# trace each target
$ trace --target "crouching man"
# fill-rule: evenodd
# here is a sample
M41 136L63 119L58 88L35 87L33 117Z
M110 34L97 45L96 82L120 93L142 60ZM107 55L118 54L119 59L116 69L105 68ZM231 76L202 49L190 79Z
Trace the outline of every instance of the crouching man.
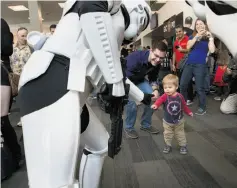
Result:
M160 64L164 59L166 55L167 49L167 45L163 42L158 42L153 45L152 49L143 51L138 51L134 52L127 56L126 61L127 59L126 70L126 75L139 89L145 93L153 94L153 100L157 99L159 95L158 90L158 83L157 83ZM136 120L137 114L137 106L135 102L131 99L126 106L126 114L125 131L128 137L135 139L138 138L138 135L134 128ZM151 126L152 117L153 111L150 107L150 105L145 105L141 120L141 128L139 129L146 131L150 133L155 134L160 133L157 129Z

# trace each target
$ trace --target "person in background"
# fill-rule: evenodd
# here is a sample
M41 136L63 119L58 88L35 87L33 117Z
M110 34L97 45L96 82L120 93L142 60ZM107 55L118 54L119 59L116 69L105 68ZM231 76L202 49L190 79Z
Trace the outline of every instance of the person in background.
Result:
M163 42L158 42L153 45L151 50L141 51L137 51L132 53L127 56L126 61L127 59L126 75L139 89L145 93L152 94L154 95L153 99L157 99L159 95L158 90L158 83L157 83L159 68L160 63L164 60L167 50L167 45ZM125 132L127 136L134 139L138 138L138 135L134 128L136 120L137 114L137 105L134 101L130 99L125 107L126 118L125 121ZM151 125L152 121L152 117L153 111L150 107L150 105L145 105L141 120L141 128L139 129L146 131L150 133L155 134L159 133L159 131ZM145 78L148 77L148 80Z
M159 91L161 96L164 93L162 81L165 76L171 73L172 69L172 59L171 61L172 57L170 51L168 50L164 59L161 63L161 64L159 72ZM168 47L168 43L166 39L163 39L162 42L164 42Z
M189 39L187 35L184 34L184 31L183 26L179 25L177 25L175 29L176 35L176 39L173 46L173 51L172 66L172 70L179 78L180 81L181 79L181 74L182 74L180 70L179 69L179 64L180 62L185 56L188 52L187 48L187 44ZM187 105L191 105L193 102L193 97L194 99L193 92L192 81L190 81L188 88L188 94Z
M217 63L217 68L214 79L213 84L217 86L217 96L213 98L215 99L213 100L221 101L228 91L228 83L225 83L223 79L224 73L225 73L227 68L227 64L229 63L229 58L228 51L226 50L224 50L219 53L218 52Z
M231 55L229 64L227 66L226 72L224 73L223 80L224 82L229 84L229 89L227 94L225 98L222 102L220 106L220 109L222 113L227 114L233 114L237 113L237 60L234 59L230 53L230 57Z
M26 29L27 28L21 27L17 30L17 41L13 48L13 53L11 57L10 58L10 63L13 73L20 75L22 71L24 66L30 57L33 52L33 48L30 47L27 43L27 39L28 30ZM21 122L18 122L17 126L21 126Z
M179 63L188 51L187 48L187 43L189 39L187 35L184 34L184 31L183 26L179 25L175 28L176 35L176 39L173 46L173 51L172 66L172 70L177 73L178 77L180 77L180 70L178 69L179 65Z
M163 82L164 91L165 93L158 99L156 101L151 107L152 109L157 110L163 103L164 115L163 121L164 133L164 138L166 146L164 148L163 152L165 153L169 153L172 149L171 145L173 137L175 136L176 140L177 140L180 147L180 153L183 154L187 154L187 143L184 128L185 121L183 116L183 112L190 116L193 116L193 114L189 108L188 108L184 99L182 95L179 93L177 91L179 84L179 80L177 76L172 74L168 74L168 75L164 77Z
M131 44L129 47L129 54L135 51L134 45Z
M19 168L19 163L21 159L21 150L20 146L18 142L16 133L11 124L9 120L9 115L8 117L10 103L11 99L11 90L10 83L8 75L8 72L11 72L9 55L10 57L13 52L13 35L10 31L10 30L9 26L5 20L1 18L1 131L3 138L4 142L7 146L12 154L13 158L14 162L15 161L13 169L16 170ZM9 169L12 167L8 167Z
M150 50L150 46L147 46L146 49L149 50Z
M123 45L121 51L121 57L126 58L128 56L128 52L127 45Z
M54 32L57 26L55 25L57 24L54 24L50 25L50 29L49 27L51 35L53 35Z
M193 21L192 17L189 16L185 18L184 33L186 35L189 37L193 34L193 30L191 29Z
M205 81L205 77L207 73L207 68L206 59L208 52L212 53L216 50L215 49L214 39L212 35L209 31L207 31L206 23L203 21L199 19L197 19L195 23L195 31L191 37L187 44L187 49L190 50L186 64L182 73L182 75L180 85L180 89L181 93L187 101L187 90L191 80L194 76L196 89L198 95L199 101L199 107L196 113L194 114L199 115L204 115L206 112L206 104Z
M12 71L16 74L21 75L22 70L24 66L33 52L33 50L27 43L27 39L26 39L28 32L28 31L26 28L22 27L18 29L17 34L17 41L13 48L13 53L11 57L10 56L11 61L11 65Z

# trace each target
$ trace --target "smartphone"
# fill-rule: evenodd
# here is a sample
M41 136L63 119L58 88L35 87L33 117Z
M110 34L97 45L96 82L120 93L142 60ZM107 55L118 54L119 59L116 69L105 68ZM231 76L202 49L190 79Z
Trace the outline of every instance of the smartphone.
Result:
M180 48L180 46L175 46L176 49Z

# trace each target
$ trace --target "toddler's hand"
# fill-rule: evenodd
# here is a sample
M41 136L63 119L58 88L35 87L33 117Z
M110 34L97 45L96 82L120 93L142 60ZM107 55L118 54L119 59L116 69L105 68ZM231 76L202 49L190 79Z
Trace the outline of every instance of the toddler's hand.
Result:
M157 106L153 104L151 107L152 109L156 110L158 107Z
M193 117L193 113L192 112L189 114L192 118Z

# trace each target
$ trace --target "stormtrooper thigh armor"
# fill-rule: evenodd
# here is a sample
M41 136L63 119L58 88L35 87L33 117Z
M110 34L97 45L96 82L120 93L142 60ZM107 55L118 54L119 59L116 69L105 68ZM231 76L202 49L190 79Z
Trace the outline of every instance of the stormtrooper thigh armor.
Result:
M46 73L22 86L19 92L23 129L25 150L29 180L29 186L33 188L59 188L63 187L67 188L71 186L77 188L94 188L98 187L103 162L107 152L108 133L89 107L90 114L83 114L82 107L92 88L90 82L86 81L86 89L84 93L80 93L76 91L67 90L67 78L68 76L67 63L64 58L60 63L60 57L55 56L47 70ZM81 185L80 187L75 177L75 172L78 159L78 151L80 142L81 126L84 131L82 135L82 143L85 148L80 165L80 175L79 180ZM82 120L88 117L88 121ZM29 66L32 66L29 61ZM81 112L83 116L80 117Z

